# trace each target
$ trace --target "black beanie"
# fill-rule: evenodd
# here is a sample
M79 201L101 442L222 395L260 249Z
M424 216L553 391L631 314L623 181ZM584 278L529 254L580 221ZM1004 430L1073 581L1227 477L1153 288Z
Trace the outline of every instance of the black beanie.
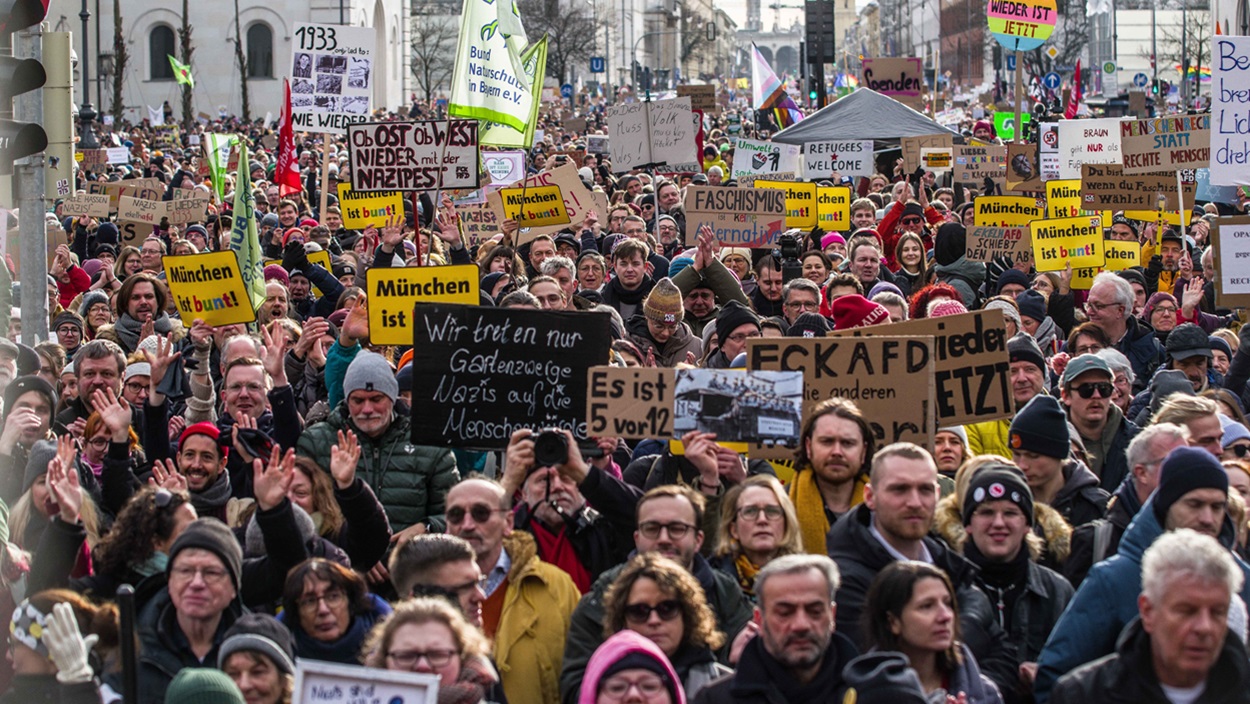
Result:
M788 329L787 336L809 338L824 337L833 327L826 318L818 313L808 312L800 315Z
M738 301L732 300L724 305L716 320L716 333L719 346L723 346L726 338L738 327L744 324L753 324L758 328L760 324L760 319L752 310Z
M900 219L911 216L924 218L925 214L924 208L917 202L912 201L905 204L903 212Z
M1016 269L1012 268L1004 271L998 276L995 293L1000 295L1005 285L1014 283L1028 289L1031 284L1030 280L1027 274Z
M34 375L16 377L5 389L3 398L6 417L11 413L18 398L29 392L36 392L44 396L53 415L57 406L57 398L56 393L52 386L41 377Z
M1026 316L1040 322L1044 320L1046 316L1046 299L1040 292L1029 289L1017 295L1016 300L1021 316Z
M1159 471L1159 482L1153 494L1152 504L1155 516L1161 526L1165 526L1167 513L1172 505L1191 490L1208 488L1217 489L1227 494L1229 485L1227 472L1218 459L1205 449L1182 446L1171 451L1162 462Z
M1021 331L1008 340L1007 345L1010 362L1024 361L1034 365L1044 373L1047 368L1043 354L1035 338L1025 332Z
M1038 395L1029 401L1017 414L1010 426L1009 437L1009 445L1011 449L1035 452L1048 457L1064 459L1070 455L1071 449L1066 415L1058 400L1050 396Z
M49 464L56 457L57 451L56 441L48 440L39 440L31 448L24 471L23 486L23 492L29 490L38 477L47 473Z
M967 526L978 506L986 502L1006 500L1016 504L1024 514L1029 525L1033 525L1033 497L1026 479L1021 471L1016 467L999 462L995 462L984 466L974 474L970 481L963 499L962 512L963 525Z
M241 587L241 573L243 557L242 548L231 530L222 522L214 518L201 518L190 523L174 542L169 551L167 575L172 568L179 552L187 548L198 548L210 551L220 558L230 575L231 581L237 592Z
M849 662L843 671L842 677L848 689L847 696L841 701L859 704L925 704L927 700L918 675L910 665L909 659L903 653L879 651L859 656Z
M265 654L283 674L293 675L295 655L293 636L287 627L268 614L250 613L242 616L227 630L219 648L218 667L223 669L231 654L242 651L253 651Z

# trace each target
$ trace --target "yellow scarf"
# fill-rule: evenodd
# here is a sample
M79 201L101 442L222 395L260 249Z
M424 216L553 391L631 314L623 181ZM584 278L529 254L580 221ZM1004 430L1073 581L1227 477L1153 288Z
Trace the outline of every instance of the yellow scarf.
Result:
M740 553L735 560L735 565L739 580L739 584L745 595L750 598L754 598L754 593L753 588L756 576L760 568L754 565L751 561L744 553Z
M826 515L823 497L817 485L814 470L804 469L796 474L789 487L789 496L795 506L803 548L806 553L811 554L827 555L826 538L830 525ZM852 507L862 503L866 477L861 475L856 478L851 503Z

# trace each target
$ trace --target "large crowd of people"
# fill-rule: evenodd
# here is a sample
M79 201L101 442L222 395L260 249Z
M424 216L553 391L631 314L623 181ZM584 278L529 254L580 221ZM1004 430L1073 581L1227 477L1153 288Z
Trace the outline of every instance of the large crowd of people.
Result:
M513 220L472 241L449 194L421 194L382 227L346 228L334 193L352 178L343 136L297 134L300 187L278 186L271 127L228 119L182 129L120 124L106 137L129 149L130 162L80 170L76 186L146 178L211 194L203 222L123 228L116 217L68 216L59 200L45 216L66 235L50 264L48 341L19 345L24 313L15 307L0 345L0 604L12 615L4 701L105 702L121 699L133 675L137 702L286 704L296 699L294 672L323 662L433 675L440 704L931 702L954 704L1126 702L1250 702L1250 658L1247 654L1250 347L1238 312L1217 305L1211 223L1243 203L1204 203L1182 213L1185 228L1113 215L1105 237L1141 244L1140 265L1098 275L1077 290L1072 270L1037 272L1031 260L969 261L965 250L976 201L996 184L964 184L884 157L871 177L828 179L855 191L847 231L790 230L802 246L796 263L769 249L722 246L710 228L688 231L682 193L689 184L733 188L733 139L757 129L733 107L706 119L702 172L615 171L604 154L586 153L586 135L608 133L602 108L585 110L586 133L566 132L560 113L542 114L543 138L525 153L531 174L574 161L581 181L610 204L562 231L532 238ZM412 410L431 392L415 386L412 348L371 344L365 283L374 267L477 265L482 306L583 312L611 316L613 366L743 369L749 339L825 336L827 332L991 309L1003 312L1013 414L934 431L929 448L877 436L885 421L838 397L806 408L793 464L753 459L696 430L677 439L567 438L563 459L539 464L532 430L517 430L501 451L412 444ZM263 253L265 298L253 324L213 326L180 316L167 287L164 256L230 250L236 172L211 180L201 146L214 131L241 135ZM135 632L121 633L116 605L122 585L134 586ZM438 107L418 104L393 120L443 117ZM967 123L968 136L993 139L990 125ZM121 657L125 639L138 643L134 661Z

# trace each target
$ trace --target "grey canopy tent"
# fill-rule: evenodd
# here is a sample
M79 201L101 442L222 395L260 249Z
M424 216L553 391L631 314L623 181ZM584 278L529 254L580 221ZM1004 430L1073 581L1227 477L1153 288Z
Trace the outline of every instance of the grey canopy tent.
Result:
M772 136L774 142L797 145L824 140L873 140L897 145L901 137L908 137L950 133L956 143L963 143L962 135L944 126L894 99L867 88L861 87L797 123Z

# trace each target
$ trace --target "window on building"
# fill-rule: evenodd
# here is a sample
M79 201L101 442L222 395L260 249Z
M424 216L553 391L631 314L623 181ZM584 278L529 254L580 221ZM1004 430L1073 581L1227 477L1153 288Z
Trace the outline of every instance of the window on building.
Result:
M172 28L166 25L157 25L151 31L149 38L149 54L150 80L174 80L173 70L168 58L171 54L176 56L176 49L175 34Z
M247 31L246 39L248 78L273 78L273 31L267 24L257 23L250 26Z

